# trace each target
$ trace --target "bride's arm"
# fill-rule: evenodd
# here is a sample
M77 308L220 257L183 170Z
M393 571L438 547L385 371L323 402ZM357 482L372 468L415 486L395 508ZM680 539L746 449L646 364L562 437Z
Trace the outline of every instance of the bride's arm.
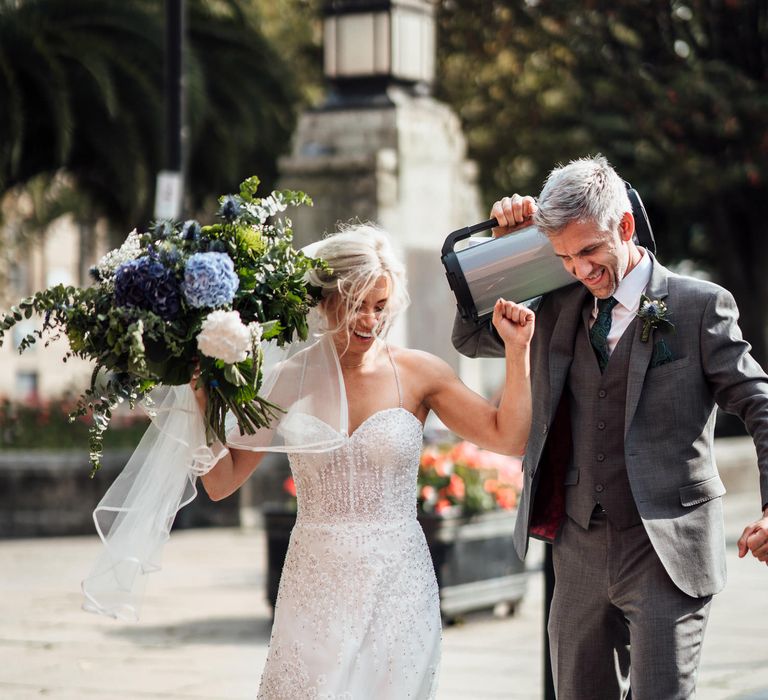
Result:
M530 342L533 334L535 318L533 312L523 306L500 300L495 306L493 322L505 345L506 379L498 408L464 385L447 363L429 354L422 366L425 407L434 411L448 428L462 437L487 449L504 454L523 455L530 430L532 406L530 379Z
M212 500L217 501L224 499L236 491L248 478L257 467L263 458L265 453L233 448L229 448L227 454L216 463L212 469L201 477L202 482L206 492ZM205 415L207 406L207 394L204 388L195 388L196 376L191 383L199 407L203 415Z
M212 500L216 501L224 499L236 491L248 478L257 467L263 458L265 453L259 453L251 451L229 448L229 452L207 473L201 477L205 491Z

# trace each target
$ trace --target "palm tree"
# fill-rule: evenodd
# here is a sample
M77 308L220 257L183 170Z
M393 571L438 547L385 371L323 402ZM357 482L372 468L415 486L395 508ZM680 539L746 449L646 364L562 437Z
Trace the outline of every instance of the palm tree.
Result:
M145 222L150 217L155 177L161 162L163 135L163 7L155 0L0 0L0 191L64 168L105 215L122 228ZM188 67L190 130L189 193L193 208L207 196L232 188L247 175L257 172L268 180L274 176L276 156L287 148L296 113L293 75L261 33L254 9L236 0L189 0L189 38Z
M0 106L0 126L3 136L0 148L0 189L26 182L36 175L53 172L62 166L73 173L79 186L92 193L108 215L117 218L135 216L142 207L155 169L161 134L158 105L162 105L162 35L152 2L123 3L112 0L2 0L0 7Z

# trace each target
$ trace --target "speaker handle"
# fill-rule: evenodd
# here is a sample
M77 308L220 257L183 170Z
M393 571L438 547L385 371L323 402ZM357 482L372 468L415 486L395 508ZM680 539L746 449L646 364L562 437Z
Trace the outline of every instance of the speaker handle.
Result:
M635 234L638 244L649 250L653 254L657 253L655 239L648 216L638 192L634 189L628 181L624 181L632 208L633 216L635 220Z
M499 225L495 217L482 222L456 230L448 234L444 242L441 253L443 257L452 252L457 242L466 239L475 233L491 229Z

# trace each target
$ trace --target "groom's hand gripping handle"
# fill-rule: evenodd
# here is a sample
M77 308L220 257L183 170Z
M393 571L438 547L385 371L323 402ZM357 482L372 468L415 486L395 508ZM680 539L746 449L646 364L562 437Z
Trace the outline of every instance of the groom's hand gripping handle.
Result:
M502 236L529 225L533 216L537 209L534 197L515 194L510 197L506 197L495 202L491 210L490 217L496 219L498 225L492 231L494 237Z

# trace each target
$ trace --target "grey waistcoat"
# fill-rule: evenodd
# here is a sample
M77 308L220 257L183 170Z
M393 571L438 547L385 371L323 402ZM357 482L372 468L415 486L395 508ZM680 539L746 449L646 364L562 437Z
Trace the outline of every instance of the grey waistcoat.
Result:
M566 513L584 528L588 527L591 515L597 504L602 506L612 524L618 529L625 529L639 523L640 519L629 484L624 456L624 421L628 371L635 321L628 327L611 355L605 372L601 375L594 351L590 343L585 322L579 324L568 382L573 440L573 460L566 476Z

